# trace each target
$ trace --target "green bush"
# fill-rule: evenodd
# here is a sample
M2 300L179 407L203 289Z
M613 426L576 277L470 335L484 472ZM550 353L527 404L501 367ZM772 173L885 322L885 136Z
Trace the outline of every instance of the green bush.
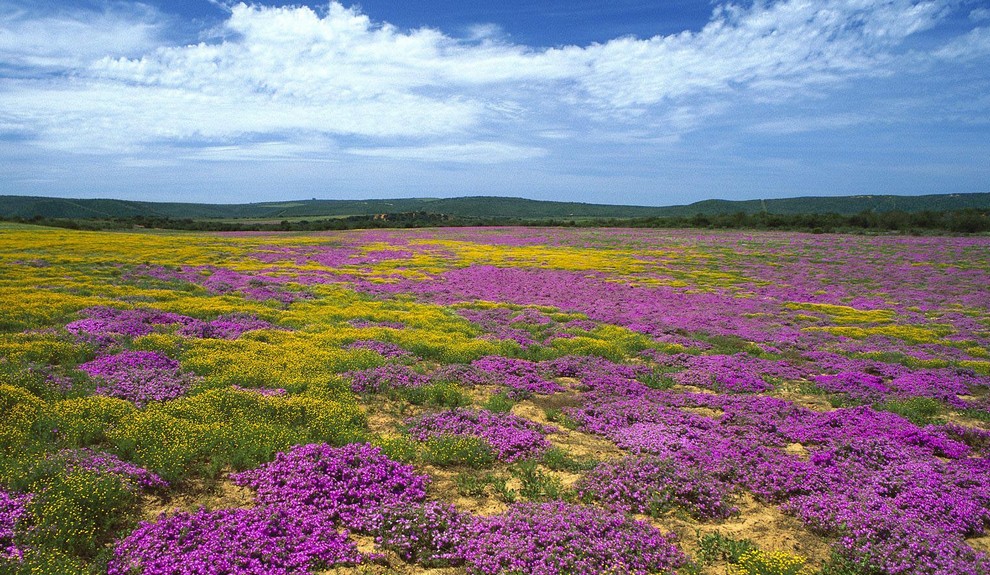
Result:
M757 546L749 539L736 539L723 535L719 532L712 532L699 537L698 542L699 547L698 558L702 563L709 564L720 561L725 561L731 564L737 564L745 553L758 550Z
M590 470L596 466L598 462L592 459L575 459L566 451L557 447L553 447L544 452L541 458L541 463L548 468L554 471L578 472Z
M444 435L428 439L425 443L423 457L425 462L439 466L447 466L464 465L474 468L481 468L491 465L496 460L494 452L489 444L484 440L477 437Z
M444 408L453 408L466 406L471 404L471 400L455 382L442 381L436 383L415 387L397 389L392 392L394 397L403 399L414 405Z
M29 506L35 524L30 540L47 547L54 547L76 556L91 558L99 552L105 543L109 542L117 530L127 522L136 499L134 492L117 476L78 470L67 473L62 473L43 479L34 486L35 495Z
M519 496L531 501L568 500L574 499L574 494L564 488L560 479L541 470L535 460L522 460L510 467L510 473L522 483L519 492Z
M932 424L943 423L942 416L945 412L945 407L940 401L930 398L914 397L902 400L890 400L872 406L877 410L891 412L903 416L915 424L921 426Z
M499 393L491 396L482 406L482 408L495 413L508 413L516 402L507 396L503 391Z

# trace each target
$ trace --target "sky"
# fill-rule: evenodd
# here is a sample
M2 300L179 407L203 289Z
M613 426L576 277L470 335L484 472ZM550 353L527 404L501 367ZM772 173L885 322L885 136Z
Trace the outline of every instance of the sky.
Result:
M764 0L727 3L689 0L476 0L236 3L223 0L0 0L0 194L220 203L305 199L343 199L491 195L614 204L677 205L710 198L745 199L814 195L917 194L990 192L990 0Z

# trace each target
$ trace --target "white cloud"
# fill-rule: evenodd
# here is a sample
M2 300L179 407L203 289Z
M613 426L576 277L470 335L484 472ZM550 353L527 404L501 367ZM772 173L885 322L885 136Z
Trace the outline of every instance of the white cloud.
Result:
M69 74L0 79L0 125L19 126L41 146L62 151L142 157L141 152L203 142L198 158L317 158L340 153L334 139L354 137L360 141L346 152L367 156L434 161L486 162L527 160L546 154L547 134L615 133L617 140L634 131L636 141L673 141L712 118L729 113L736 102L770 104L815 93L857 78L896 73L894 53L910 35L934 26L945 13L941 1L787 0L719 8L703 30L646 39L627 37L585 47L537 49L501 42L499 29L482 25L463 41L432 29L403 31L333 2L322 15L306 7L233 6L216 42L161 47L161 17L148 9L35 17L21 11L0 20L0 61L25 66L62 66ZM973 51L986 43L986 31L961 39ZM952 43L942 50L948 58L956 49Z
M846 113L840 114L810 117L790 117L762 122L754 125L750 128L753 132L780 135L789 135L815 131L829 131L861 125L876 120L867 116L859 114Z
M96 59L108 56L134 56L153 49L160 41L162 18L148 7L138 4L123 11L99 12L78 10L54 15L38 15L14 4L0 1L0 63L19 66L66 68L85 66Z
M962 61L970 61L990 56L990 27L980 27L972 30L965 35L954 39L936 52L936 56L944 59Z
M432 162L459 162L479 164L489 164L538 158L546 155L546 150L538 147L520 146L494 142L473 142L475 143L459 144L431 145L412 147L353 148L345 150L348 153L363 156Z

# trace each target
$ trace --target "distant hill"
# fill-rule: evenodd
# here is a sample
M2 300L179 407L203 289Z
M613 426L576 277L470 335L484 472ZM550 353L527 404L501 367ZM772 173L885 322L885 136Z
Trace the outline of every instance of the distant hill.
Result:
M629 218L735 214L739 212L750 214L763 212L781 215L834 213L844 215L856 214L864 211L887 212L953 211L971 208L990 209L990 193L912 196L877 195L873 196L811 197L740 201L707 200L686 205L661 207L612 205L547 201L502 197L416 198L376 200L306 200L241 204L211 204L146 202L108 199L72 199L20 196L0 196L0 218L34 218L111 219L142 216L178 219L270 219L312 217L330 217L412 212L427 212L462 217L539 219L556 218Z

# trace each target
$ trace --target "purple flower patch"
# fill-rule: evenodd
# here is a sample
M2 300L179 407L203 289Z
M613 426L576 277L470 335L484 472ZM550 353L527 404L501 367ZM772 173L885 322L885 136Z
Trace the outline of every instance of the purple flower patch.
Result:
M387 458L379 448L364 444L351 444L337 449L324 443L295 446L286 452L279 453L273 461L258 468L235 474L230 477L236 484L253 488L257 491L256 500L262 506L280 508L300 506L310 509L330 521L336 521L351 529L366 530L373 526L372 519L382 509L419 502L424 500L429 477L415 473L412 466L401 464Z
M80 369L99 382L95 393L132 401L140 407L150 401L162 401L176 398L187 392L194 378L191 374L183 373L178 362L156 352L146 351L127 351L114 355L105 356L80 365Z
M478 518L475 522L472 536L467 539L463 547L468 573L475 575L496 575L508 573L521 573L545 575L598 575L602 573L625 573L641 575L670 571L686 563L685 555L674 545L675 536L664 534L648 524L630 519L622 514L597 508L551 502L542 504L517 503L502 515Z
M409 432L414 439L421 441L440 436L467 436L481 438L491 446L500 460L509 462L539 454L552 446L545 438L546 434L556 432L555 428L541 425L508 413L495 413L485 410L456 409L448 411L429 413L409 421Z
M342 564L356 564L368 559L323 515L292 507L278 508L258 507L251 509L200 510L194 513L179 513L152 523L143 523L116 546L108 570L108 575L130 575L137 572L147 575L293 575Z

